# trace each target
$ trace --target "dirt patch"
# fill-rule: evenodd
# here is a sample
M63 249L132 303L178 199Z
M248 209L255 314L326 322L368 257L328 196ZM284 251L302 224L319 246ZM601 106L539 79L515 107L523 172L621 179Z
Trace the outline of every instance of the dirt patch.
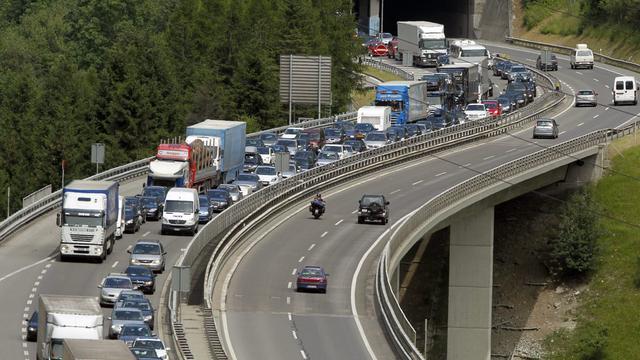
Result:
M545 264L547 245L557 224L562 203L534 193L530 193L496 207L494 230L494 266L492 358L540 358L542 354L542 342L546 336L561 328L571 329L575 327L574 313L580 294L586 290L583 284L560 284L552 282ZM429 359L446 359L447 302L448 294L448 232L441 232L432 238L423 256L417 260L415 249L404 258L403 274L411 263L421 262L402 298L402 306L417 332L417 344L419 349L424 349L424 318L429 319L427 345ZM565 198L566 194L554 194L555 197Z

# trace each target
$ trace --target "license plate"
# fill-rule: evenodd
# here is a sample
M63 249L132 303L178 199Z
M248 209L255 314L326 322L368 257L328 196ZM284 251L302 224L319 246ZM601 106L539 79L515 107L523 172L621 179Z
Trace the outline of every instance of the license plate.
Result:
M316 288L316 285L307 285L308 288Z

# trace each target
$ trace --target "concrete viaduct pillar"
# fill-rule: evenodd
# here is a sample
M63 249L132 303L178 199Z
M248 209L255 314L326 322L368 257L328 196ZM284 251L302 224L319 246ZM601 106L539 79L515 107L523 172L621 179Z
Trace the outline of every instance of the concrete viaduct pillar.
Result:
M491 342L493 260L494 207L488 207L473 213L464 212L453 220L450 227L449 293L448 316L447 360L490 360Z

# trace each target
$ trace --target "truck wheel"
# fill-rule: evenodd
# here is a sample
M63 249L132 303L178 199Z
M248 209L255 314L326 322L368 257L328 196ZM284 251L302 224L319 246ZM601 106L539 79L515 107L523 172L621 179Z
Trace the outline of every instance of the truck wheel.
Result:
M67 260L67 256L60 254L60 256L59 261L62 262L66 262Z
M109 241L109 245L107 249L107 254L111 254L113 250L114 246L114 243L113 238Z
M357 221L359 225L360 224L364 223L364 219L362 217L358 217Z

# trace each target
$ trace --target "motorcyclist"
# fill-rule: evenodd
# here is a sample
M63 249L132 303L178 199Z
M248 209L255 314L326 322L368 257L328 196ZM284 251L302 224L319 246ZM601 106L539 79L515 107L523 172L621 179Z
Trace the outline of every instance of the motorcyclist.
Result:
M312 204L312 207L320 207L322 212L324 212L326 203L325 202L322 198L321 194L319 192L315 197L311 204Z

